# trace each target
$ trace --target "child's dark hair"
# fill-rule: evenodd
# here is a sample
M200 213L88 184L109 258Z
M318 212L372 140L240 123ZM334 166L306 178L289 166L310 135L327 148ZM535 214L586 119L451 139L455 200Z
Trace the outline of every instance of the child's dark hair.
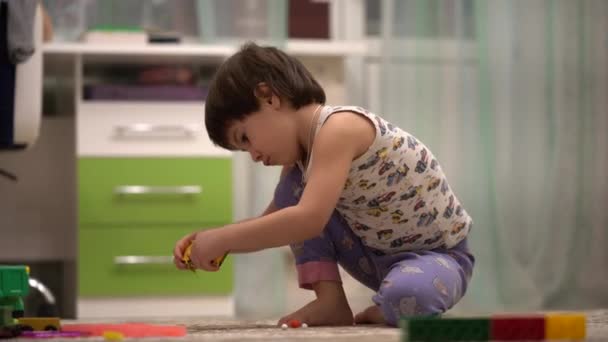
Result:
M253 112L258 111L260 107L259 100L255 94L255 90L259 83L264 82L275 95L279 96L282 101L287 100L295 110L312 103L319 103L324 104L326 100L325 92L304 66L295 58L290 56L274 47L262 47L250 42L243 45L239 51L224 62L218 69L211 82L205 106L205 125L210 138L215 144L228 149L235 148L228 143L227 131L231 124L244 118Z

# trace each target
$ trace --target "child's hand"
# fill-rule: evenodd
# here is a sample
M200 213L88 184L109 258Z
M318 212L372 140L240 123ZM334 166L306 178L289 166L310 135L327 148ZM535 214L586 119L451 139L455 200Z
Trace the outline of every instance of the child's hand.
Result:
M197 268L209 271L217 271L220 265L219 265L213 261L218 258L225 255L228 250L225 246L222 236L222 232L218 229L211 229L198 232L195 237L192 246L191 260L193 265Z
M185 236L181 239L176 242L175 247L173 252L174 258L174 263L178 269L182 269L183 270L188 269L187 265L183 261L183 254L186 249L195 238L198 232L194 232Z

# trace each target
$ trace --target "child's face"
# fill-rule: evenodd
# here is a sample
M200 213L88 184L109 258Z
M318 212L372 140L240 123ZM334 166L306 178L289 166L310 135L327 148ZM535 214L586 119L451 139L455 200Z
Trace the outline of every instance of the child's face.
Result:
M235 122L229 129L227 133L230 143L238 150L249 152L254 162L261 162L265 165L292 165L302 158L303 153L301 145L298 140L298 135L295 115L286 108L282 107L274 107L267 105L262 105L260 110L249 115L241 121Z

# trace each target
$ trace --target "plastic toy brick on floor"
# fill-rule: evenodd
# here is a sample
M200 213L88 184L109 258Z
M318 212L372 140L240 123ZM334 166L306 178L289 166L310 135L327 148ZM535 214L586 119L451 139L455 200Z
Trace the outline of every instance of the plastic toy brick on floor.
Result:
M103 336L105 340L112 341L120 341L124 339L124 335L122 333L114 331L104 331Z
M104 333L109 331L119 333L126 337L180 337L186 335L186 328L183 326L165 325L157 325L141 323L126 323L122 324L64 324L61 331L75 331L89 333L94 336L104 336Z
M502 315L498 316L492 316L490 323L490 336L492 340L509 341L532 340L543 340L545 336L545 317L541 315L519 316Z
M585 339L586 335L586 317L584 314L576 313L555 313L546 315L545 318L546 339L565 339L578 340Z
M490 334L490 325L488 319L480 318L413 318L411 319L403 319L401 322L402 336L402 341L485 341L489 340Z
M60 318L56 317L22 317L18 319L18 324L21 326L22 330L31 331L56 331L61 330Z
M24 316L24 305L23 298L29 294L29 267L24 265L13 266L11 265L0 265L0 338L8 338L18 336L21 330L15 318Z
M68 338L83 337L87 337L91 335L85 332L71 331L22 331L20 337L45 339L52 338Z
M527 340L531 341L548 339L553 340L577 340L584 339L586 335L586 319L583 314L573 313L555 313L544 315L497 315L486 317L460 318L405 318L401 320L402 336L402 341L456 341L471 340L480 341L489 340L512 341Z

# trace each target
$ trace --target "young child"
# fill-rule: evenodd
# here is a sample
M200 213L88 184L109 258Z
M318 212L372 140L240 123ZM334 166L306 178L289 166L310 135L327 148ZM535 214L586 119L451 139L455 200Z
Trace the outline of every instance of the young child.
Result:
M474 259L467 247L467 236L473 222L451 189L441 168L429 149L413 136L361 107L326 106L324 90L298 60L273 47L260 47L250 42L221 65L212 81L205 108L205 124L212 142L227 149L248 152L255 162L284 167L272 202L262 216L222 227L192 233L177 241L174 251L175 265L181 269L187 269L182 260L184 250L192 242L191 259L194 267L209 271L219 269L212 260L227 253L248 252L290 244L295 257L300 287L315 290L316 299L299 310L280 319L279 325L294 319L313 325L351 325L355 323L384 323L395 327L402 316L432 315L441 314L457 303L464 294L472 274ZM338 263L356 279L376 292L373 298L374 305L353 317L340 280Z

